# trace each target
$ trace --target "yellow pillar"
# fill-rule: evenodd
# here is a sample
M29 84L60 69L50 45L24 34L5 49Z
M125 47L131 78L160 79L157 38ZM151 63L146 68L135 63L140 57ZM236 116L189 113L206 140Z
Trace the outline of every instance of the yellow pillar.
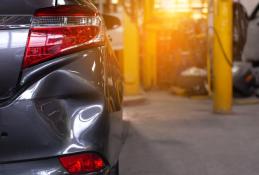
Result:
M157 52L157 27L158 29L157 23L153 24L152 23L154 0L145 0L144 3L144 31L145 39L143 47L144 45L144 58L142 62L142 73L143 87L146 89L150 89L155 86L156 86L157 82Z
M232 86L233 88L232 71L232 57L233 53L232 48L232 43L233 37L232 39L233 25L233 0L215 0L214 3L214 50L213 66L214 76L213 80L214 92L214 112L219 113L230 113L232 110L233 93Z
M136 95L140 94L140 83L139 62L139 39L138 28L137 24L133 22L129 16L125 13L124 14L124 51L123 55L124 61L123 60L124 74L124 85L125 95L127 96Z
M152 17L153 13L154 0L144 0L144 19L145 23L149 22Z
M157 52L156 54L157 47L156 43L157 43L156 33L156 29L151 26L145 28L145 39L146 37L144 44L144 58L142 66L142 73L143 85L144 89L148 90L155 86L156 86L157 82Z

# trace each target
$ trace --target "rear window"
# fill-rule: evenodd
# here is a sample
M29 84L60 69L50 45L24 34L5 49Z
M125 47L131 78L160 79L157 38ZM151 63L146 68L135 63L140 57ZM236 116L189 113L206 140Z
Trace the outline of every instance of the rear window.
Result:
M54 5L56 0L1 0L0 7L0 15L18 15L16 14L25 15L29 15L33 14L36 9L53 6Z

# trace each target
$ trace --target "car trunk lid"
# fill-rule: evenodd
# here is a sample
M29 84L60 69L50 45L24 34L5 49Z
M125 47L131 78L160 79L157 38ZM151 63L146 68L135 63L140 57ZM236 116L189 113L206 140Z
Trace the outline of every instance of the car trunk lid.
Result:
M1 40L0 45L0 101L6 100L11 97L17 87L18 82L22 64L28 35L28 30L29 32L28 26L30 22L30 16L5 15L0 17L0 36Z
M29 29L32 15L36 10L40 8L54 6L55 4L55 0L19 0L2 0L0 7L0 69L0 103L7 100L12 97L15 93L18 87L19 77L21 72L24 55L26 44L27 42Z

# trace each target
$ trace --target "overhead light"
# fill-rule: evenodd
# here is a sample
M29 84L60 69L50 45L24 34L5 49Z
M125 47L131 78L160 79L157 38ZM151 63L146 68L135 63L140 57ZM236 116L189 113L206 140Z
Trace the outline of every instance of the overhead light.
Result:
M119 0L112 0L111 3L114 4L118 4L119 2Z

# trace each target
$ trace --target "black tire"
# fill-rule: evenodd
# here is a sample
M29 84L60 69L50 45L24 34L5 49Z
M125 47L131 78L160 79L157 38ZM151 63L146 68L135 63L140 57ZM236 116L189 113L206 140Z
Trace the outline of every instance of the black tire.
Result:
M110 175L119 175L119 163L117 163L112 169Z

